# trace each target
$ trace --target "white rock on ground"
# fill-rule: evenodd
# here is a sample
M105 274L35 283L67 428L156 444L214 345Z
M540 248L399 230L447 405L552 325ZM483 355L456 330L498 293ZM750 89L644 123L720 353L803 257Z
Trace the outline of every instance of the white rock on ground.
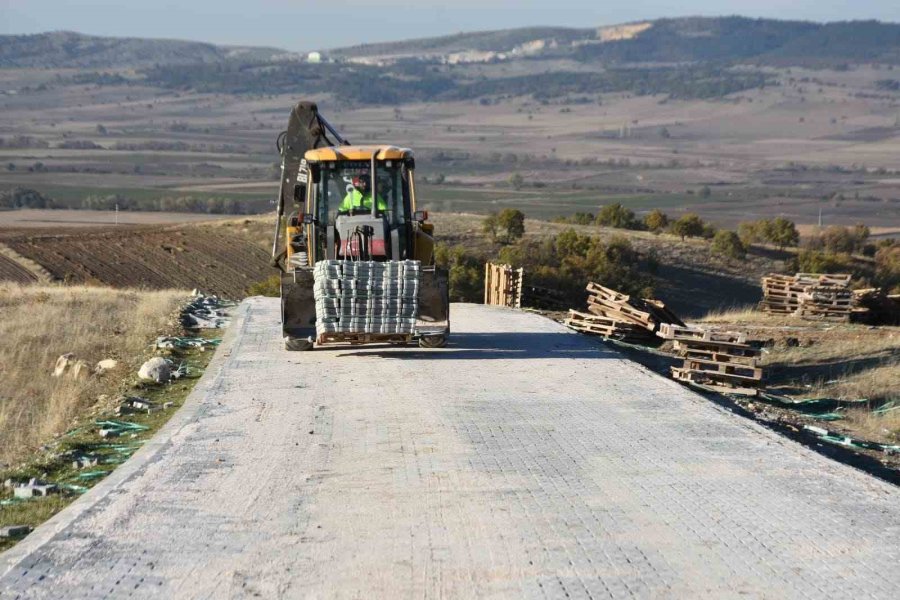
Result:
M169 381L171 377L171 362L161 357L154 357L145 362L140 368L138 374L139 378L143 380L151 380L159 383L163 383Z
M118 367L119 363L116 359L105 359L98 362L95 368L94 372L98 375L102 375L108 371L112 370Z

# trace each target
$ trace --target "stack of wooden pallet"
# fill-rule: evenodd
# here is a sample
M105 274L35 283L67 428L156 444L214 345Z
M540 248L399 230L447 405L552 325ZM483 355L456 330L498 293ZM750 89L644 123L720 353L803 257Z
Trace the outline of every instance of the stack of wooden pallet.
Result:
M484 303L490 305L506 306L513 308L521 308L522 300L522 291L524 272L522 268L516 269L507 264L501 264L485 263L485 288Z
M799 295L799 305L796 315L807 318L814 318L848 320L853 309L853 293L846 287L831 285L818 285L810 287L804 292Z
M675 324L683 326L683 322L659 300L635 298L592 282L586 288L589 294L586 312L570 310L565 323L568 327L584 333L600 335L634 343L647 342L654 339L654 333L661 324Z
M684 360L682 367L672 367L672 376L678 380L707 386L731 393L755 395L762 384L763 374L762 369L756 365L760 355L760 350L747 344L746 335L740 332L719 331L710 329L663 324L656 334L663 339L672 340L674 349Z
M847 274L817 274L799 273L793 276L772 274L762 278L763 299L760 303L760 309L766 312L778 314L794 314L804 316L837 316L845 318L849 315L852 297L848 288L851 276Z

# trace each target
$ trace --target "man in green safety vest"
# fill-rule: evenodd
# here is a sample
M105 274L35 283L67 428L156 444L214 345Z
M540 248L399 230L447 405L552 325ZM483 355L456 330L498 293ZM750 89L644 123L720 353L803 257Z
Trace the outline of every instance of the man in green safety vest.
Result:
M361 212L371 212L372 206L371 181L369 174L362 174L352 179L353 188L348 192L341 203L338 210L342 213L349 213L351 210ZM380 195L376 197L376 207L378 211L386 211L387 207L386 203Z

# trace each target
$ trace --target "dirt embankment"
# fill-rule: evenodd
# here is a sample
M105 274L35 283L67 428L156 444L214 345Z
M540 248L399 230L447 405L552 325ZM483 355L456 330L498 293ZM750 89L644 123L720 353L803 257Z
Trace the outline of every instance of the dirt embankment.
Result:
M214 224L167 226L126 226L91 229L28 229L0 231L0 242L19 255L36 263L48 271L52 280L78 284L157 289L197 289L231 298L242 298L248 286L272 274L268 254L259 242L259 234L249 229L258 225L239 220ZM26 282L28 276L11 261L5 261L0 264L0 281Z

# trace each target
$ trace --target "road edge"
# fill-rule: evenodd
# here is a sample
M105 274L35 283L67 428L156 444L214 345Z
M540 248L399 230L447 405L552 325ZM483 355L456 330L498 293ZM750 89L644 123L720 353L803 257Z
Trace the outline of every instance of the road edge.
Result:
M250 302L245 298L233 313L231 324L226 331L221 344L216 348L214 356L181 407L142 448L95 486L51 518L40 525L24 539L11 548L0 554L0 579L6 576L33 552L50 541L72 523L102 500L110 493L138 474L169 444L176 433L192 422L208 393L214 387L231 355L234 344L244 330Z

